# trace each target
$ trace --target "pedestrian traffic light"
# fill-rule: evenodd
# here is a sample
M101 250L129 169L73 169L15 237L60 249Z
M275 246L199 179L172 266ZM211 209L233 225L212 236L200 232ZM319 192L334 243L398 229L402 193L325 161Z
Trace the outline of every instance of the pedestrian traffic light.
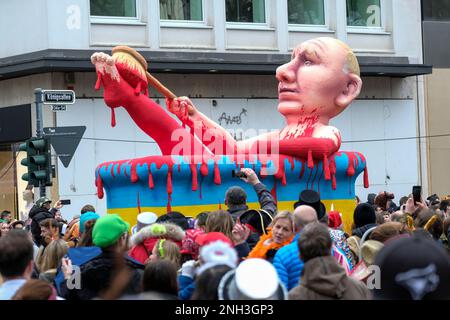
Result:
M21 164L27 167L27 172L22 176L22 180L27 181L36 187L43 186L52 186L52 171L51 158L50 143L48 138L31 138L19 146L19 151L27 151L27 157L21 161Z

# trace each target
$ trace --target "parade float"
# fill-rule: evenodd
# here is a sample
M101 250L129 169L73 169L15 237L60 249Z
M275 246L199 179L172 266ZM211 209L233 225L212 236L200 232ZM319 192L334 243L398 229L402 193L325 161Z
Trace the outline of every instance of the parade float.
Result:
M111 109L111 125L116 126L115 108L123 107L141 130L157 142L162 154L143 158L108 162L97 165L95 180L99 199L106 195L108 213L117 213L134 226L138 212L151 211L160 215L170 211L179 211L188 216L194 216L203 211L226 209L223 203L226 190L232 186L239 185L247 191L250 208L259 208L255 191L233 174L241 168L252 168L275 197L279 210L292 210L300 192L305 189L317 190L328 210L332 207L342 213L345 229L349 231L353 218L353 210L355 206L355 180L364 171L364 187L369 185L366 161L361 153L340 151L341 137L339 130L329 125L329 120L342 112L359 94L362 84L357 60L350 48L340 41L330 38L318 38L303 43L294 49L292 60L278 68L276 76L279 81L279 99L278 110L286 119L287 127L242 141L237 141L223 128L198 111L189 99L176 96L153 77L148 71L147 61L133 49L124 46L114 47L111 56L104 53L95 53L91 58L97 73L96 89L103 87L105 104ZM147 96L149 84L166 97L166 108L159 105ZM170 113L177 115L178 121L172 117Z

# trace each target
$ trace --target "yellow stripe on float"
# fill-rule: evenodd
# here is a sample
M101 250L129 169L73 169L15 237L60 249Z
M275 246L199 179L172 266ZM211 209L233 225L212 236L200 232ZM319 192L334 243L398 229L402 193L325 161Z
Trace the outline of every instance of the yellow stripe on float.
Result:
M357 203L352 199L348 200L344 200L322 200L327 209L327 212L331 210L331 206L333 205L335 211L339 211L342 215L343 225L344 223L344 230L351 235L351 228L353 221L353 213ZM219 209L219 205L196 205L194 206L173 206L171 211L178 211L189 217L195 217L200 213L206 211L215 211ZM137 206L136 208L126 208L108 209L107 214L118 214L133 227L137 221L137 216L139 213ZM152 212L160 216L167 212L167 207L141 207L141 212ZM284 210L293 211L293 206L296 201L282 201L278 203L278 210L280 211ZM258 209L261 207L257 201L253 203L248 203L249 209ZM227 205L221 205L222 210L227 210Z

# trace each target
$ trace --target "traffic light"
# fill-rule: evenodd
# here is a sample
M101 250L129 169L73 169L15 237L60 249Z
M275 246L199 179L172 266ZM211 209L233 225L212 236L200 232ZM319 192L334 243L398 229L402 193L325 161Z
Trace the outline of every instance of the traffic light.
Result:
M30 184L36 187L43 186L52 186L52 172L50 143L48 138L31 138L19 146L19 151L27 151L27 157L21 161L21 164L27 167L28 172L22 175L22 180L26 181Z

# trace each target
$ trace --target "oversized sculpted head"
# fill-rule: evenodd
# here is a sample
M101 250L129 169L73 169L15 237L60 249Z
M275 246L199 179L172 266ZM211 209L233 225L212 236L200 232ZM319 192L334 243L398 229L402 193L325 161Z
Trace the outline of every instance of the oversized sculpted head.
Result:
M324 120L328 120L338 115L359 95L362 85L359 64L352 50L343 42L333 38L317 38L302 43L294 49L291 61L277 68L276 76L279 81L279 100L278 111L289 120L294 121L300 117L318 116Z

